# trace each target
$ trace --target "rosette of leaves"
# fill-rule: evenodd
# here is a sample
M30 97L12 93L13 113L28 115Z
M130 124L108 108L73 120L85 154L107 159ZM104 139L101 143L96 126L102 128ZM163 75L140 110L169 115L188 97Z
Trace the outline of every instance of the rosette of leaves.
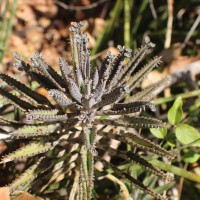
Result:
M22 57L14 52L15 65L18 69L25 72L30 78L48 91L48 96L44 96L31 89L19 81L5 74L0 74L0 78L15 90L17 93L10 92L5 88L0 87L0 94L9 100L9 104L20 110L23 116L18 120L12 120L2 116L0 120L5 140L16 140L25 141L25 145L5 156L1 159L0 163L3 164L17 159L30 157L39 158L37 162L30 167L18 178L9 185L11 190L11 195L15 195L20 191L26 191L30 189L36 193L42 193L54 183L61 182L67 179L69 184L66 189L68 198L88 200L91 198L95 180L94 173L96 169L95 163L101 163L102 170L111 169L118 178L128 181L140 189L151 195L157 199L168 199L165 197L156 193L126 172L120 169L115 165L102 157L103 154L107 153L111 156L116 156L129 163L135 163L154 174L168 181L172 181L172 177L152 165L142 157L132 151L124 151L117 148L110 148L109 141L113 139L123 144L128 144L132 147L137 147L142 150L152 152L160 156L166 157L170 159L174 157L172 153L131 131L134 128L138 129L143 128L156 128L163 127L164 123L157 119L138 115L146 109L155 110L155 107L151 100L153 92L160 86L165 83L166 79L148 87L140 92L134 93L134 90L151 70L161 62L159 56L153 59L134 73L137 67L149 49L155 46L146 36L144 45L132 55L131 50L124 47L118 46L119 53L115 58L109 51L101 66L93 67L90 66L90 52L87 47L88 40L87 35L80 30L84 23L72 23L70 40L72 55L72 66L69 65L64 58L60 58L59 62L61 73L57 73L52 67L43 60L43 54L36 52L30 60L32 64L25 62ZM9 133L4 127L10 127Z

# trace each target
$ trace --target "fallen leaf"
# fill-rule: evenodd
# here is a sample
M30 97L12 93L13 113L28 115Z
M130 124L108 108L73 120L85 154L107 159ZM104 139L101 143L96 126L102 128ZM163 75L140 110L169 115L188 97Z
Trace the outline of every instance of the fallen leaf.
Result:
M0 187L0 199L3 200L10 200L9 193L9 188L7 187Z
M16 17L22 20L24 20L24 22L28 23L29 27L30 26L32 25L32 26L37 24L36 16L31 7L23 3L21 3L18 7L16 14Z
M39 197L35 197L30 194L26 192L24 192L22 193L13 200L45 200Z
M199 54L198 56L178 56L180 57L172 61L171 65L169 67L169 73L173 73L181 69L185 69L183 68L187 67L187 65L191 63L199 60L200 58Z

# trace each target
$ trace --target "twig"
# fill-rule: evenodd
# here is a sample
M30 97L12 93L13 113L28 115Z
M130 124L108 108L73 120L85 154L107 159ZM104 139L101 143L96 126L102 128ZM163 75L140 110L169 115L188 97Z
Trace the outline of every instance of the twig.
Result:
M75 176L73 185L70 193L69 200L74 200L75 198L76 193L77 195L77 191L79 188L79 184L80 172L77 170L75 170Z
M90 61L92 61L96 59L104 54L109 50L107 49L104 50L98 53L91 57Z
M185 81L192 89L196 89L196 86L193 80L194 79L196 75L200 74L200 60L191 63L182 68L183 69L178 70L174 73L169 75L169 81L157 90L154 92L153 96L155 96L165 89L165 88L169 87L174 84L181 81Z
M200 96L200 90L193 90L195 91L190 91L186 93L187 92L183 93L182 93L168 97L162 97L154 100L154 104L157 105L163 104L166 103L173 101L178 97L180 96L181 97L186 99L187 98L191 98L196 96ZM160 89L158 93L157 91L157 94L161 92L161 91ZM163 89L162 90L163 92Z
M108 0L99 0L99 1L86 6L71 6L70 4L70 6L64 3L57 0L54 0L55 4L56 4L61 7L67 10L76 10L76 11L92 9L107 1Z
M167 27L166 38L164 46L166 49L170 47L172 34L173 22L173 8L174 0L168 0L168 11L169 15L168 18Z
M200 12L197 18L192 26L185 39L183 45L182 43L181 48L184 48L185 47L187 42L188 42L192 35L195 30L199 24L200 22Z
M154 19L157 19L157 15L153 2L153 0L149 0L149 3L152 14Z

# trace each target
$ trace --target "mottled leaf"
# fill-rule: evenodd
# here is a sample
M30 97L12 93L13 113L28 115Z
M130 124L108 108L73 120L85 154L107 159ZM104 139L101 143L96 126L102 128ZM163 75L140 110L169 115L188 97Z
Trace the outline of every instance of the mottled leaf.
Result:
M24 191L28 189L30 187L30 183L35 179L38 174L38 173L35 172L35 171L37 168L41 160L40 158L40 160L30 167L24 172L22 173L20 177L14 180L9 186L11 194L12 194L16 192L18 191L16 190L21 190L23 187Z
M16 159L23 158L25 158L33 156L39 154L44 153L52 149L53 147L53 145L51 143L47 142L31 142L31 143L18 149L15 151L9 154L4 156L1 160L0 164L6 163L12 161Z
M73 104L72 100L67 97L64 93L58 90L54 89L48 91L49 96L53 97L54 100L60 105L66 107L72 104Z
M48 124L46 125L27 125L13 131L14 132L9 133L12 137L17 138L27 138L35 136L43 136L48 135L55 132L56 130L59 126L59 124Z
M9 99L9 101L20 109L24 111L29 109L32 110L36 108L36 107L27 102L12 94L1 88L0 89L0 94L8 99Z
M131 91L140 84L142 80L146 77L149 72L150 72L161 63L161 57L156 57L148 63L138 72L132 77L128 81L128 83L127 83L130 88L130 92Z
M42 95L34 91L33 91L25 85L13 78L5 74L0 74L0 78L8 84L8 85L13 87L18 91L24 95L28 98L35 101L36 102L40 104L48 104L50 103L47 98L46 98Z
M110 119L100 120L101 119L95 120L95 123L108 125L117 126L129 127L138 128L156 128L163 127L166 125L161 121L154 118L151 118L140 116L136 117L127 117L123 119L109 120Z

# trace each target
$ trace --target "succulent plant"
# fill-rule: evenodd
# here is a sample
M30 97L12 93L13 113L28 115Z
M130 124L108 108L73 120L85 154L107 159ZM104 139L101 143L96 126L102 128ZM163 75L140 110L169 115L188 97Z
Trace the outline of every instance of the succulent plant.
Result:
M52 67L43 60L43 54L36 52L30 60L33 65L26 63L20 55L14 52L15 65L20 71L24 71L30 78L48 91L48 97L44 96L33 90L19 81L5 74L0 74L0 78L17 92L14 94L1 87L0 94L8 99L11 105L20 110L23 116L18 120L11 120L2 115L0 119L4 140L17 140L24 141L25 145L5 156L1 159L0 163L4 164L13 160L23 158L33 157L32 161L38 160L19 177L10 184L11 194L14 196L21 191L26 191L29 189L38 193L42 193L53 183L59 182L67 178L72 185L67 188L67 195L69 199L80 199L87 200L91 199L95 180L94 173L95 170L105 170L109 167L118 178L128 181L140 189L153 196L154 198L163 200L168 198L156 193L155 192L108 160L102 156L107 152L111 157L116 156L128 163L135 163L154 174L161 177L165 180L172 182L173 178L159 169L152 165L143 157L131 150L133 147L162 156L173 159L174 155L170 152L148 140L133 131L133 129L147 128L157 128L165 126L163 122L157 119L139 115L146 109L154 111L155 107L151 100L153 92L168 80L164 79L159 82L148 87L139 92L133 92L151 70L161 63L161 57L156 57L138 70L136 69L148 50L154 46L148 37L145 38L144 45L132 55L132 51L118 45L119 53L115 58L109 51L100 66L92 67L90 64L90 52L87 47L88 39L87 35L81 32L82 22L78 23L72 22L70 41L72 54L72 66L68 64L64 58L60 58L59 62L61 74L57 73ZM119 141L122 144L129 144L131 149L126 151L118 148L114 148L109 145L111 140ZM10 127L8 131L3 127Z

